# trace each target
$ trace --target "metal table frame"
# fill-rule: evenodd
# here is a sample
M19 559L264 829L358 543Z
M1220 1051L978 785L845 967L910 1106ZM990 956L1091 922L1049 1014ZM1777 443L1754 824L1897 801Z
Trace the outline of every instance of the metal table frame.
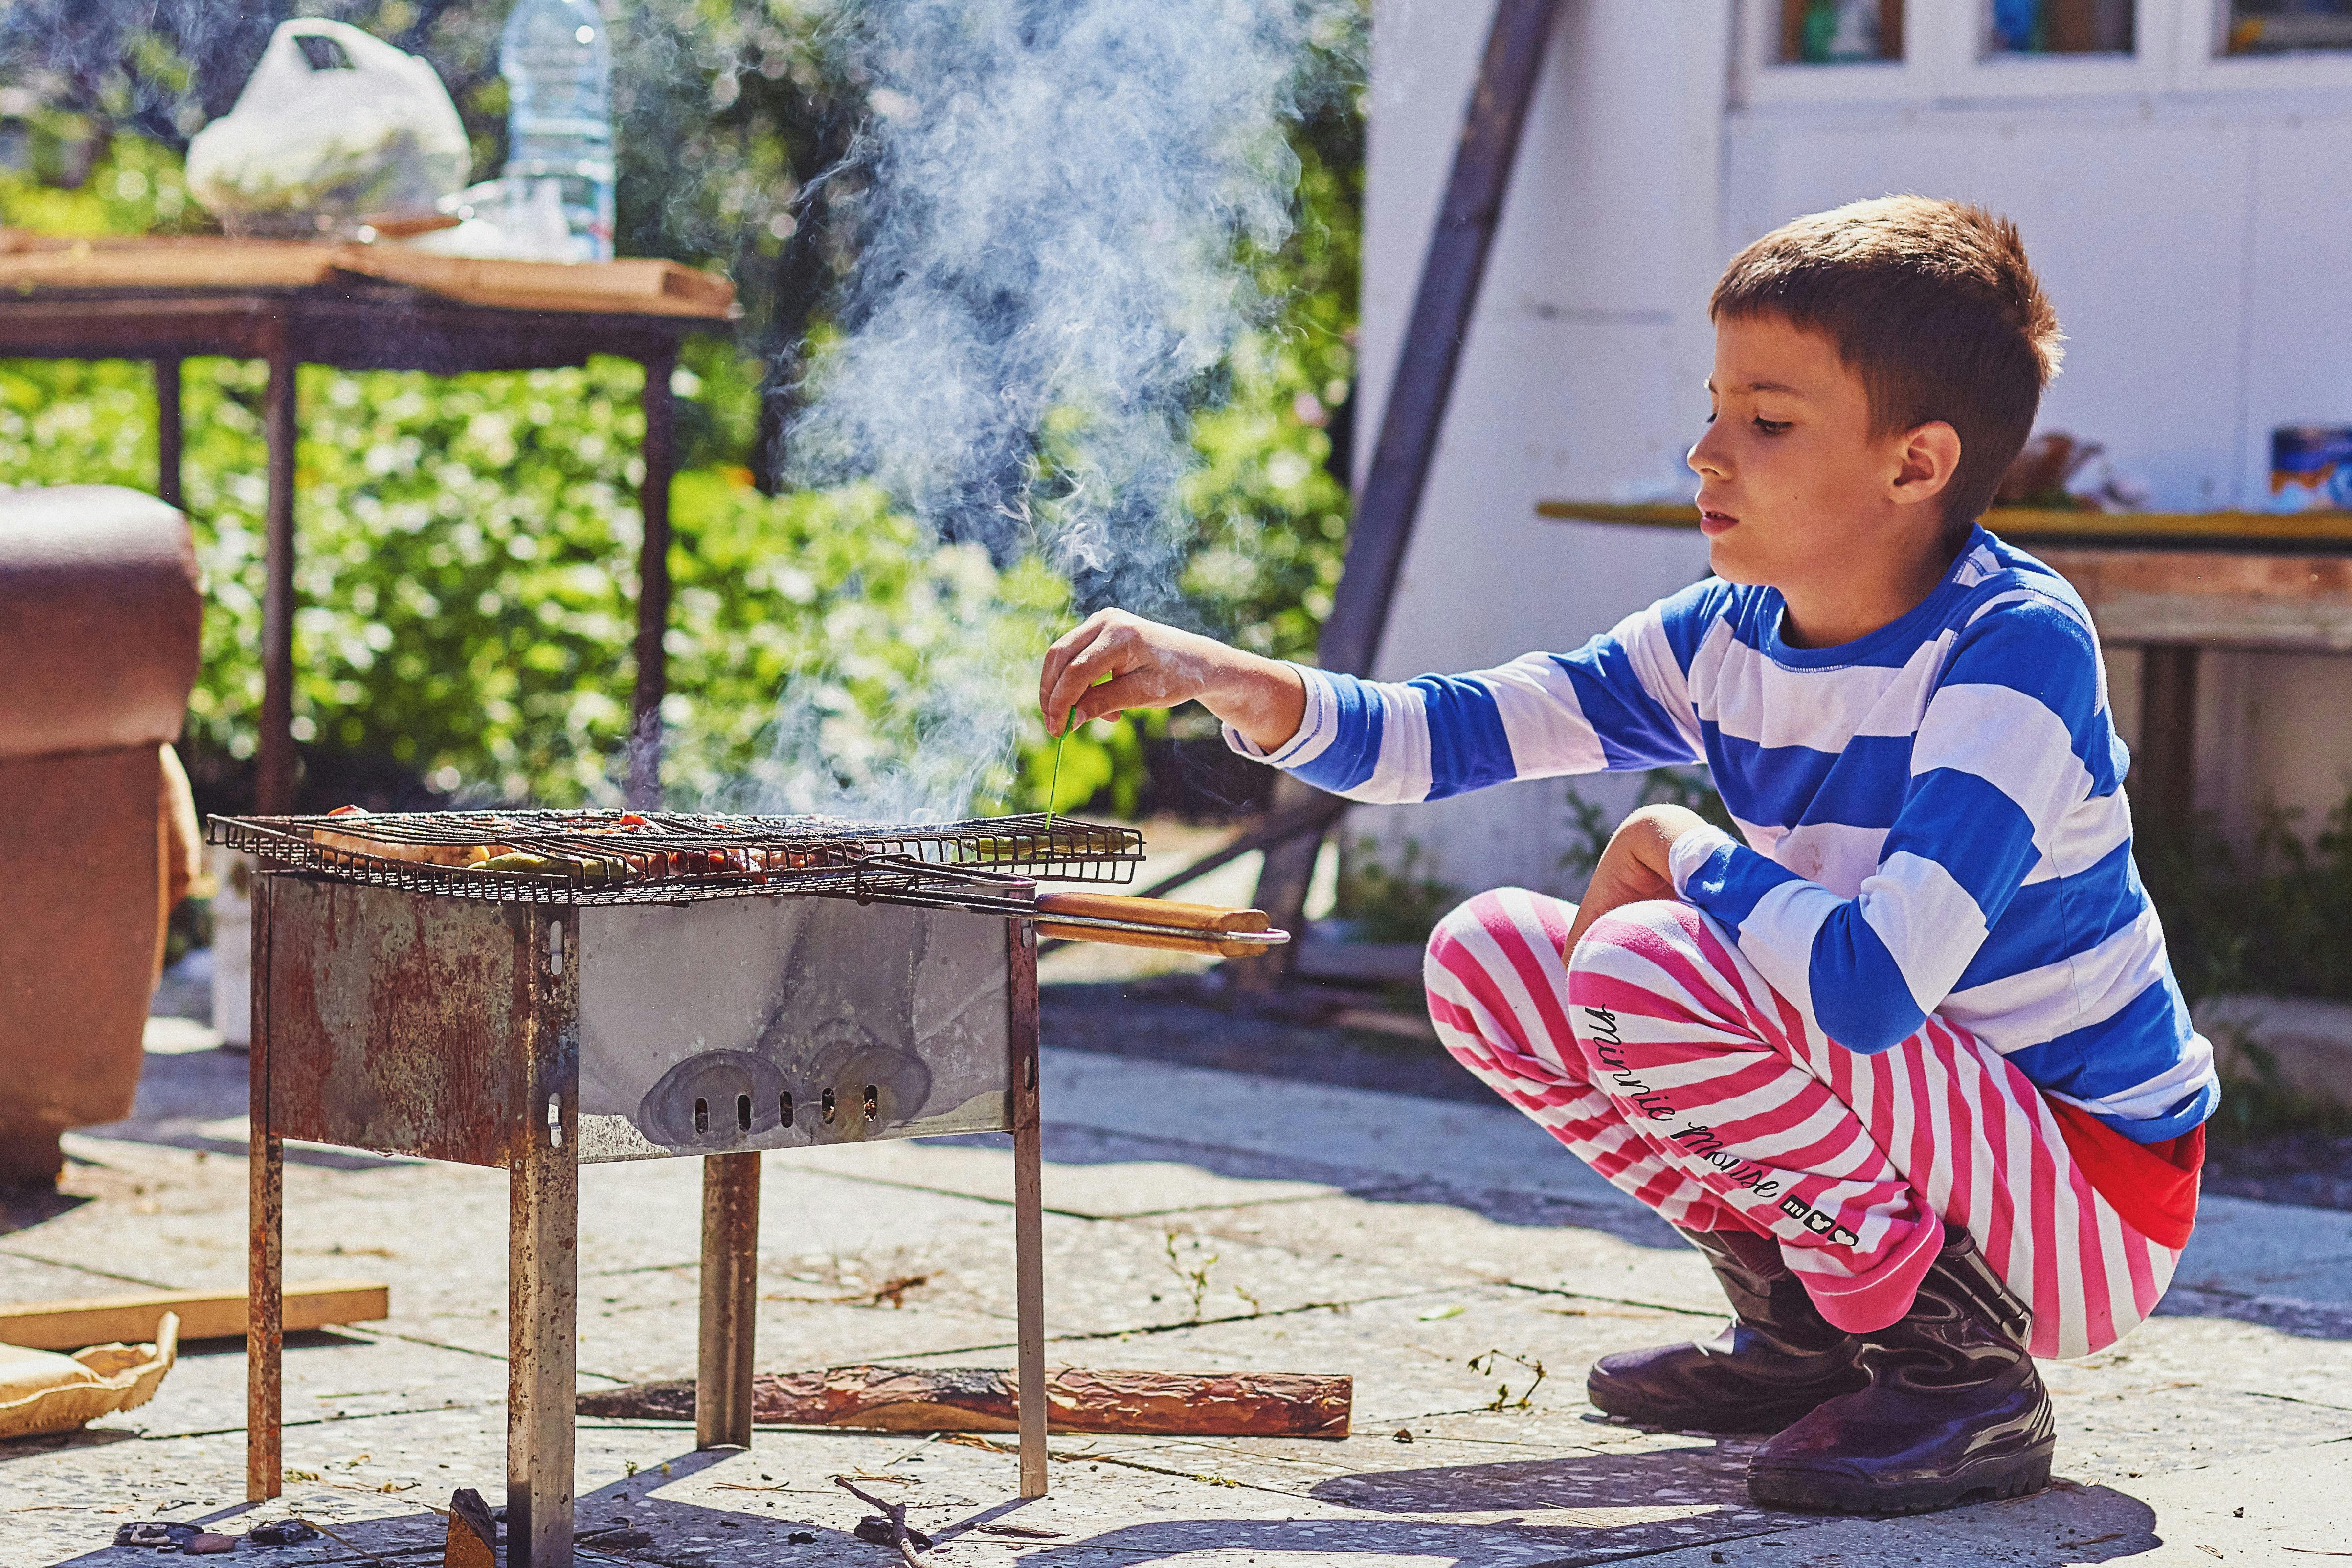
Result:
M729 331L728 322L709 317L542 310L461 303L409 286L357 277L315 287L40 289L0 301L0 357L145 360L153 363L159 408L159 496L182 506L182 361L202 355L265 360L270 369L264 419L268 453L258 810L276 815L293 810L297 760L291 736L299 366L309 363L350 370L415 370L438 374L580 366L597 353L636 360L645 366L641 551L628 796L632 805L657 805L661 702L667 688L663 637L668 615L669 485L676 465L676 416L670 378L687 332Z
M421 1132L385 1151L503 1166L509 1172L507 1561L511 1568L567 1568L572 1560L580 1137L579 969L579 910L569 906L508 905L485 917L513 922L517 971L520 1059L506 1062L489 1085L448 1077L445 1062L422 1063L415 1105L427 1108L462 1099L472 1113L466 1125L420 1111ZM273 1115L271 925L283 873L255 878L250 1129L247 1499L279 1496L282 1480L283 1119ZM750 1446L752 1431L760 1153L704 1155L696 1446ZM1013 1141L1020 1496L1045 1496L1047 1483L1035 922L1026 919L1006 920L1009 1126Z

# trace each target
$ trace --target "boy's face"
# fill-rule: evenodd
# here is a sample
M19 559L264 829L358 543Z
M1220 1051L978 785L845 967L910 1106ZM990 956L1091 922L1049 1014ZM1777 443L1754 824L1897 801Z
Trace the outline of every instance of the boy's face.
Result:
M1958 458L1958 439L1947 424L1908 432L1874 433L1867 391L1824 335L1768 315L1719 320L1709 389L1714 414L1686 460L1702 480L1696 498L1710 546L1710 569L1729 582L1800 590L1917 549L1920 527L1941 531L1935 500ZM1949 446L1947 460L1927 462L1941 473L1921 473L1921 437L1931 447Z

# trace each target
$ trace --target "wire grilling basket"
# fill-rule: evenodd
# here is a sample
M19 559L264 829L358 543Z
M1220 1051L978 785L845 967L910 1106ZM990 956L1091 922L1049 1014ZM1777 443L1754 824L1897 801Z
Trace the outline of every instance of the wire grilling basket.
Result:
M1106 885L1128 884L1142 858L1142 836L1133 829L1035 814L932 825L866 824L820 816L741 816L607 811L455 811L447 812L211 818L207 842L253 855L265 868L428 894L499 902L579 905L682 901L772 893L811 894L968 908L1026 905L1024 880L1053 879Z

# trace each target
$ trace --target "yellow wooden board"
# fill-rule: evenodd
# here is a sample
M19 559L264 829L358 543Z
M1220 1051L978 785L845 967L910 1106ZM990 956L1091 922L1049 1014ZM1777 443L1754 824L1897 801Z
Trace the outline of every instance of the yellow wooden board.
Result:
M178 1313L182 1340L241 1337L247 1332L247 1293L242 1290L224 1291L162 1291L110 1297L0 1305L0 1342L61 1352L110 1342L138 1342L152 1340L163 1312ZM389 1315L389 1286L376 1281L337 1280L288 1286L284 1293L283 1327L289 1332L378 1320Z
M2085 542L2175 540L2184 544L2220 542L2260 542L2289 548L2298 545L2334 546L2352 544L2352 510L2284 514L2237 511L2183 513L2147 512L2100 512L2058 509L1996 507L1983 515L1984 525L2002 537L2021 542L2044 538ZM1538 502L1537 514L1549 519L1696 530L1696 510L1688 504L1629 504L1573 500Z
M327 283L341 273L411 286L458 301L502 308L725 320L733 312L735 290L726 279L669 260L644 258L575 264L446 257L393 244L334 244L199 237L63 240L0 230L0 303L46 289L228 289L307 288Z
M0 244L0 304L12 295L44 288L107 289L215 289L310 287L328 281L335 270L336 247L284 242L187 241L131 245L94 241L55 243L18 249Z

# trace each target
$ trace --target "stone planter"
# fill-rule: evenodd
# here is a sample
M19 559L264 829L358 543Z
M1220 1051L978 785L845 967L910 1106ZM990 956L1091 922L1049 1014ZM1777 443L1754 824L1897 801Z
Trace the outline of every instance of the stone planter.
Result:
M2213 1042L2221 1072L2226 1078L2256 1078L2263 1075L2263 1063L2246 1048L2249 1041L2274 1064L2281 1084L2314 1100L2352 1110L2352 1004L2309 999L2237 994L2205 998L2191 1010L2198 1027Z

